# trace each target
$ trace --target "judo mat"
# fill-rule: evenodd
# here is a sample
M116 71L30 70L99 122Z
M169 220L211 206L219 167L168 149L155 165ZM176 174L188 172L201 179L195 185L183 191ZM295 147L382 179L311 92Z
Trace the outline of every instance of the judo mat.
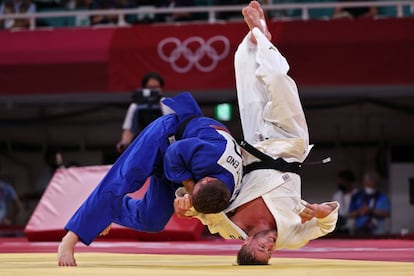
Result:
M275 252L269 266L235 266L235 256L240 245L240 241L225 241L220 239L192 242L146 242L116 241L97 241L88 246L78 244L75 251L78 267L58 267L56 257L57 242L30 242L24 238L1 238L0 243L0 276L11 275L15 276L26 275L159 275L167 276L204 275L315 275L321 276L328 275L350 275L354 276L375 274L375 276L390 275L414 275L414 240L351 240L321 239L313 241L303 248L291 251L283 250Z

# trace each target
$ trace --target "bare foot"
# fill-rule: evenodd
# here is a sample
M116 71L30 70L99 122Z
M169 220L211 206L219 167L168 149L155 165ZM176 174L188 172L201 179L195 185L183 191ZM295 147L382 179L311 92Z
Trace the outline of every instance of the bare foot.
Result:
M260 5L257 1L252 1L248 6L242 9L242 13L245 21L249 27L250 31L251 30L256 27L263 32L268 39L271 40L271 35L267 28L267 26L265 20L264 13ZM252 34L251 39L251 41L256 44L256 40Z
M269 41L270 41L272 37L270 32L268 30L264 13L263 9L261 7L260 3L256 1L251 1L249 5L251 7L257 11L259 15L260 21L261 26L263 27L262 31L265 35Z
M62 240L58 247L58 255L57 257L59 266L77 266L76 261L74 257L74 248L78 240L78 239L77 235L72 232L69 231Z

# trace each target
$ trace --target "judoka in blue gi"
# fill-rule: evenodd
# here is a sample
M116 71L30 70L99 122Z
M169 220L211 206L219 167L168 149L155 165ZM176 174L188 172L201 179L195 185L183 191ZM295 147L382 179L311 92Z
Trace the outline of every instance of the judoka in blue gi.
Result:
M194 208L201 213L216 213L222 211L236 197L240 187L242 168L241 150L224 125L217 121L210 118L204 117L198 105L190 94L186 92L171 98L164 99L162 103L171 109L173 113L162 116L146 127L114 164L96 188L71 218L64 228L68 231L58 248L58 265L63 266L75 266L74 247L78 240L88 245L113 222L140 231L155 232L162 231L174 212L173 204L176 190L183 185L191 192L195 182L195 188L192 197ZM139 200L131 198L127 194L140 189L145 183L150 176L150 184L143 198Z

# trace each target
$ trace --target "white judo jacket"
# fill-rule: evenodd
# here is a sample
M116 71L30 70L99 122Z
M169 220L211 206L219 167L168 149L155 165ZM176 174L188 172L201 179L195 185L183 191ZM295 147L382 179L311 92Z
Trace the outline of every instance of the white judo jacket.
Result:
M277 49L263 34L259 29L255 28L252 32L247 35L237 49L235 56L235 66L237 93L244 139L256 148L274 158L281 157L290 162L303 162L307 156L310 150L308 130L295 82L287 74L289 66L286 60ZM240 193L226 210L218 214L200 214L191 209L186 215L197 217L203 224L207 225L211 234L219 233L224 239L247 239L247 234L230 220L226 214L235 210L240 206L261 196L267 207L274 216L277 226L278 237L275 245L275 249L294 249L304 246L311 240L325 235L334 230L338 215L339 204L335 202L325 202L332 205L336 208L326 217L322 219L314 219L302 224L298 212L303 206L301 202L301 180L298 174L281 172L273 169L262 169L251 172L243 177ZM258 160L248 153L244 151L243 160L246 165ZM257 44L251 43L250 34L255 36Z

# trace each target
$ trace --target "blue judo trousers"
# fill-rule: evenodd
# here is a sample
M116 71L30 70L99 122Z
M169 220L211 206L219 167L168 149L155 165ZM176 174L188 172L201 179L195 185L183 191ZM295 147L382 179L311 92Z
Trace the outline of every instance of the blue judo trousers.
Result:
M185 92L171 98L164 99L163 103L171 108L175 113L162 116L147 126L113 165L95 189L70 219L64 228L77 234L80 240L85 244L89 244L112 222L141 231L150 232L157 232L162 231L174 212L173 203L175 196L175 190L182 185L182 181L191 178L196 182L207 176L218 178L226 184L232 194L239 185L241 178L241 155L240 150L235 141L222 134L222 130L226 130L225 126L215 120L203 116L199 107L189 92ZM180 140L170 144L169 138L176 133L181 123L190 117L194 117L187 125ZM144 185L149 176L150 184L146 193L141 200L133 199L126 194L136 191Z

